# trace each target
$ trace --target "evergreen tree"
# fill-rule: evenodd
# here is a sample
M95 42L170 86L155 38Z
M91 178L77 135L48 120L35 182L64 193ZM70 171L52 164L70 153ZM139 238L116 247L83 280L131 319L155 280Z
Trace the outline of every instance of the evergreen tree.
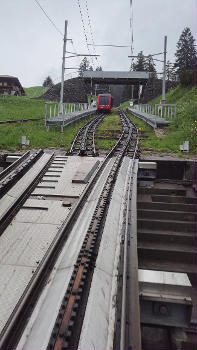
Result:
M102 67L101 66L97 66L96 69L96 71L102 71Z
M157 78L157 72L156 70L154 61L151 55L148 55L147 59L145 61L145 71L147 72L151 72L153 73L153 77L156 78Z
M187 26L183 31L178 41L177 46L177 50L175 54L176 58L175 68L176 67L177 68L177 72L181 72L187 70L194 69L196 68L197 60L197 56L195 46L194 47L195 40L192 35L191 31Z
M54 85L51 77L49 75L44 81L42 85L44 87L50 87Z
M79 76L81 77L83 76L83 72L87 70L89 70L90 66L90 64L87 58L88 57L83 57L85 58L81 61L78 72ZM93 70L92 68L91 70Z
M143 54L143 51L140 51L140 53L138 53L137 59L136 63L133 63L133 67L132 67L134 71L145 71L145 68L146 62L145 58Z

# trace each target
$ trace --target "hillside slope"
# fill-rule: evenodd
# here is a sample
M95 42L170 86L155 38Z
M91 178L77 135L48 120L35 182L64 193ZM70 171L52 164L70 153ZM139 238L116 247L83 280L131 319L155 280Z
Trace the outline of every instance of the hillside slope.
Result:
M197 87L195 86L186 87L178 86L178 87L169 91L166 95L166 103L173 104L177 104L176 111L176 117L169 128L173 132L181 132L182 136L182 141L189 140L190 144L190 150L195 153L197 149L197 91ZM160 102L161 96L149 102L149 104L155 104Z
M40 96L44 94L48 89L47 87L39 86L36 86L32 87L24 88L26 96L30 98L35 98Z
M171 89L166 93L166 103L171 104L176 104L176 118L171 122L170 126L164 129L163 135L157 136L152 132L152 128L143 122L136 118L132 117L133 120L146 136L140 143L142 149L146 150L148 149L156 151L168 151L179 152L179 147L182 142L188 139L190 146L190 153L197 153L197 135L196 137L197 129L197 87L193 86L185 87L179 86ZM160 96L148 102L148 104L154 105L160 103L162 97ZM127 103L122 104L122 107L129 107L129 101L125 102Z

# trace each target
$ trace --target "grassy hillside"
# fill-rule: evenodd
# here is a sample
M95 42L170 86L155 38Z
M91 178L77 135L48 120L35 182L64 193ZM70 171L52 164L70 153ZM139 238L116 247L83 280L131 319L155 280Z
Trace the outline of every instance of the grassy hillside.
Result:
M176 117L171 123L169 127L165 128L164 134L158 137L151 132L151 128L141 122L137 118L131 117L142 130L142 132L148 133L149 138L144 138L141 142L141 147L145 149L149 149L167 151L179 152L179 146L184 140L189 140L191 153L196 153L197 149L197 139L196 135L197 127L197 87L184 87L178 86L178 87L169 91L166 95L166 103L173 104L177 104L177 110ZM162 96L160 96L149 102L149 104L156 104L160 102ZM126 101L123 105L123 107L127 107L130 104Z
M30 140L30 144L28 148L36 148L59 147L64 147L67 151L70 147L71 143L79 129L89 120L93 118L93 116L74 122L73 124L69 125L65 128L63 133L60 132L60 127L50 127L49 133L46 131L46 127L44 125L44 121L39 121L24 123L21 126L21 123L13 124L4 124L0 126L0 149L12 151L13 150L18 150L21 148L20 144L21 136L25 135Z
M39 97L46 92L48 88L46 87L40 86L36 86L34 87L24 88L26 95L26 96L30 98Z
M44 113L45 101L43 100L35 100L25 97L19 96L17 97L15 96L5 97L0 97L0 120L12 120L17 119L39 118L44 117Z

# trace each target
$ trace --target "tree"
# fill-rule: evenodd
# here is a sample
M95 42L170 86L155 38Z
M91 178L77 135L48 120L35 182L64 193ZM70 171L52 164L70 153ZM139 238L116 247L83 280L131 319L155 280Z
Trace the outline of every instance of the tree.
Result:
M54 85L51 77L49 75L44 81L42 85L44 87L50 87Z
M83 72L87 70L89 70L90 64L87 58L88 57L83 57L85 58L81 61L78 72L80 77L84 76L83 75Z
M156 78L157 78L157 72L156 70L154 61L151 55L148 55L148 56L145 61L145 71L147 72L151 72L153 73L153 77Z
M187 70L194 69L196 68L197 60L197 55L194 43L195 43L195 40L192 35L191 31L187 26L183 31L178 41L177 46L177 50L175 54L176 58L176 61L175 66L177 69L177 73Z
M96 69L96 71L102 71L102 67L101 66L97 66Z
M146 63L145 58L143 54L143 51L140 51L140 53L138 53L137 59L136 63L133 63L133 67L132 67L134 71L145 71L145 65Z

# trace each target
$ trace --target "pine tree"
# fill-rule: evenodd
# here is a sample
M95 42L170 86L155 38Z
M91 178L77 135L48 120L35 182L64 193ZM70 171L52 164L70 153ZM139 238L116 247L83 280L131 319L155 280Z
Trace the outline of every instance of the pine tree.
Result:
M97 66L96 69L96 71L102 71L102 67L101 66Z
M44 87L50 87L54 85L51 77L49 75L44 81L42 85Z
M145 61L145 71L148 72L152 72L153 74L153 76L151 77L157 78L157 72L156 70L154 61L151 55L148 55L147 59Z
M138 53L137 59L136 63L133 63L133 67L132 67L134 71L145 71L145 68L146 62L145 58L143 54L143 51L140 51L140 53Z
M176 62L175 65L177 69L177 72L181 72L187 70L194 69L196 68L197 60L197 56L195 46L194 47L195 40L192 35L191 31L187 26L183 31L181 35L177 44L177 50L175 54L176 58Z
M83 57L85 58L81 61L78 72L78 73L81 78L83 76L83 72L87 70L89 70L90 64L87 58L88 57Z

